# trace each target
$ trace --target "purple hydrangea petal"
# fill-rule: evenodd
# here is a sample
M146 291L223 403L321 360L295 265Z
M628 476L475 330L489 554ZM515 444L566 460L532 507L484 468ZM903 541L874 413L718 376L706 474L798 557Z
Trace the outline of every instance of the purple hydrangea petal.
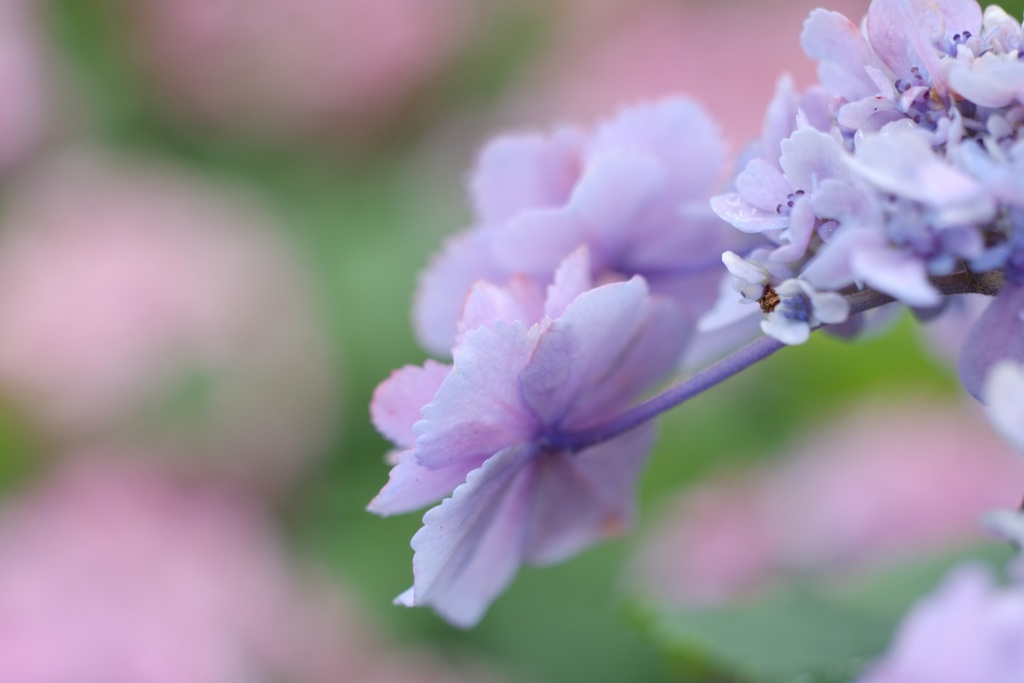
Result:
M762 125L759 151L761 158L770 160L775 164L781 154L780 145L782 140L789 137L793 132L800 101L793 78L787 74L778 79L773 97L766 110Z
M722 256L723 263L731 275L746 284L755 286L750 290L752 294L749 297L744 289L744 296L749 299L757 299L763 292L763 287L770 282L770 273L766 268L756 262L745 259L733 252L727 250Z
M374 498L367 507L369 511L384 516L407 513L435 503L452 493L455 488L464 482L468 473L481 466L488 456L482 455L465 458L439 468L428 468L418 462L415 450L408 450L398 454L396 462L389 473L389 481Z
M574 211L568 208L524 211L504 225L502 230L493 231L489 238L491 254L504 271L523 273L546 281L566 256L588 240L585 226Z
M654 428L650 425L644 425L615 439L575 454L557 453L542 454L535 466L536 472L533 487L533 503L529 511L524 561L530 564L547 564L558 562L607 537L619 534L631 528L634 515L637 479L654 443Z
M1024 93L1024 64L1016 58L988 53L969 63L963 60L949 60L947 71L951 88L961 96L981 106L996 108L1004 107L1021 98Z
M865 20L866 30L870 44L878 58L897 76L907 76L913 67L922 68L934 79L941 73L934 44L945 36L945 22L937 4L931 0L873 0L869 6Z
M522 561L533 489L536 473L529 461L537 455L530 446L505 448L468 475L464 484L458 486L450 497L424 515L422 528L414 535L411 544L415 552L413 561L414 587L398 598L402 605L413 606L430 605L450 623L465 628L476 624L492 601L511 581Z
M970 211L982 219L995 213L993 203L979 183L936 155L926 137L911 130L865 138L857 148L855 156L847 160L850 167L870 182L886 192L940 208L966 205L977 207Z
M996 5L989 5L984 8L982 16L982 23L988 38L992 43L1001 45L1007 51L1020 48L1022 40L1021 21L1008 14L1004 9Z
M797 128L803 128L810 127L820 131L828 131L832 128L834 115L831 107L834 97L826 88L819 85L810 87L801 97L797 120Z
M963 345L958 363L959 376L966 389L979 400L984 400L984 387L988 373L997 362L1005 360L1024 363L1024 290L1024 285L1009 283L1000 292L971 329Z
M787 345L799 345L805 343L810 338L810 326L805 322L791 320L779 315L770 315L760 322L761 329L764 334L778 340Z
M820 182L828 178L842 178L847 176L848 172L845 165L847 156L846 151L832 135L810 128L796 131L790 138L782 141L780 163L788 179L794 186L809 191L815 189Z
M979 566L965 566L955 570L937 591L916 605L907 615L899 628L889 652L860 679L858 683L959 683L969 681L992 683L1013 683L1024 679L1024 595L1018 586L998 588L986 570Z
M986 377L984 396L987 415L995 428L1016 450L1024 452L1024 367L1013 360L1001 360L990 369Z
M583 294L567 307L563 316L553 322L541 337L529 365L523 370L519 380L523 398L544 425L558 426L571 410L577 410L586 404L587 395L601 385L603 377L610 372L619 358L635 340L635 336L643 327L648 315L648 288L642 279L636 278L628 282L609 284ZM623 397L622 402L628 402L631 397Z
M453 369L439 388L433 401L423 407L423 419L416 424L418 462L426 467L439 468L455 461L489 456L511 444L529 441L533 436L537 426L535 418L519 392L517 378L529 362L537 340L523 324L500 321L489 327L482 327L468 332L453 354Z
M840 125L849 129L856 130L866 126L871 119L881 113L886 113L892 110L892 102L879 95L872 95L868 97L850 102L840 107L837 113L837 120ZM903 117L893 112L893 120Z
M647 305L643 324L633 332L625 351L565 416L564 422L567 427L581 429L597 422L601 417L614 414L671 375L678 366L682 354L689 344L694 328L693 320L682 313L674 301L655 298ZM617 333L626 333L620 329Z
M593 288L594 284L591 275L591 269L589 251L586 247L580 247L564 260L555 273L553 282L548 288L544 311L545 316L553 319L562 316L566 307L580 295Z
M974 36L980 34L982 29L983 13L980 4L975 0L934 0L940 8L945 21L946 39L951 40L954 35L967 32Z
M857 284L857 278L852 265L852 256L861 251L873 252L886 250L886 239L882 233L872 228L852 227L847 229L836 231L827 243L803 269L801 276L819 290L837 290L853 284Z
M784 244L774 251L771 256L772 260L783 262L796 261L804 256L811 238L815 231L817 219L810 199L806 197L796 202L790 214L790 222L788 228L782 235L785 240Z
M864 224L872 222L878 209L877 205L873 203L863 188L848 181L832 179L827 179L821 182L816 192L809 198L815 214L820 217L825 217L836 220L841 224L853 223Z
M849 304L845 297L831 292L816 292L810 294L815 318L823 324L838 324L847 320L850 310Z
M756 208L769 213L774 213L779 205L795 188L783 175L779 169L763 159L755 158L749 162L741 173L737 176L736 183L737 189L743 200Z
M710 205L714 212L725 221L743 232L756 233L784 229L788 224L788 216L780 214L774 210L770 212L759 209L747 202L737 193L731 193L711 198Z
M942 301L942 297L937 289L929 282L927 269L924 263L912 254L903 250L888 248L873 250L865 250L854 253L850 258L851 267L857 278L878 290L895 298L910 306L926 308L938 305Z
M456 344L459 345L467 332L482 326L489 326L500 319L507 322L518 321L528 326L542 319L545 298L544 289L537 281L523 276L514 276L502 286L484 281L477 282L470 291L457 327Z
M448 240L443 248L420 277L414 309L414 327L418 341L428 350L439 355L449 355L454 342L457 322L461 316L467 295L472 285L480 279L503 281L509 274L492 262L487 243L480 231L465 231Z
M428 360L422 367L414 366L406 366L393 372L390 377L379 385L374 393L370 408L373 424L381 433L397 445L406 448L411 448L417 438L412 425L420 420L422 407L432 400L441 384L451 371L451 366Z
M651 211L665 198L671 196L667 191L667 177L659 161L648 155L627 150L607 153L592 160L586 175L581 181L572 199L572 206L580 220L589 226L595 264L614 263L621 259L626 245L638 238L633 234Z
M497 225L512 218L524 209L554 208L565 204L577 179L580 166L580 155L584 136L580 130L563 128L550 135L506 135L493 140L480 152L469 182L470 193L476 214L484 225Z
M718 126L708 113L697 103L686 98L676 97L625 108L614 118L599 126L588 148L591 161L608 153L632 150L656 159L663 168L667 183L668 194L673 202L705 199L718 183L726 160L727 149Z
M872 82L865 72L865 67L876 65L878 61L858 27L840 13L819 9L813 10L805 23L801 36L801 44L808 57L819 62L819 79L830 91L841 94L848 99L859 99L872 95L874 91Z

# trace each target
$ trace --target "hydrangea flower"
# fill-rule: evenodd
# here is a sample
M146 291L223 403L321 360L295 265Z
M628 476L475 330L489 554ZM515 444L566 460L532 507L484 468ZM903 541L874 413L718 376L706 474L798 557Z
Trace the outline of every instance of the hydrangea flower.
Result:
M469 182L475 227L452 238L421 278L414 315L420 342L433 353L449 353L467 291L481 278L498 284L522 274L546 287L562 259L583 244L590 249L592 273L596 281L622 280L640 274L655 293L672 296L683 309L695 315L706 310L715 298L721 251L739 240L706 206L724 173L727 151L714 122L696 103L681 97L627 108L590 130L565 127L546 135L533 134L505 135L483 148Z
M873 402L845 407L840 418L816 425L812 432L801 435L796 450L761 466L704 478L678 496L641 547L634 588L641 596L682 604L699 605L739 600L775 587L787 578L815 576L825 579L867 575L926 556L939 557L983 540L977 520L998 501L1006 503L1016 500L1024 473L1024 460L1017 458L978 414L965 414L962 406L938 404L907 395L886 403ZM1017 527L1016 538L1024 543L1024 517L1007 512Z
M409 103L467 47L473 30L480 30L487 15L476 3L459 0L346 0L339 2L316 0L142 0L127 7L125 27L132 41L134 62L148 74L163 111L191 125L199 124L221 135L244 135L261 140L321 140L341 134L361 141L389 130L411 110Z
M1013 333L1023 304L1020 297L1024 259L1024 221L1022 217L1021 150L1015 130L1024 113L1016 84L1022 27L996 8L983 12L974 0L948 0L938 3L873 0L861 27L835 12L816 10L808 17L801 40L807 55L819 62L819 83L800 97L783 81L766 118L762 147L737 178L736 191L711 200L717 213L741 231L762 234L778 246L756 256L755 265L787 270L818 292L832 292L848 298L866 289L920 310L939 311L946 295L972 292L1000 295L964 344L960 372L969 391L979 397L987 370L1002 357L1024 362L1024 348Z
M390 481L370 506L382 514L404 512L445 499L428 513L413 542L415 583L398 602L431 605L454 624L474 624L522 563L542 563L566 557L626 521L630 491L648 444L650 420L827 324L843 334L860 330L867 312L899 302L923 317L938 317L950 295L997 295L965 340L960 368L966 387L978 397L991 370L1004 360L1024 364L1024 147L1016 134L1024 116L1024 72L1018 63L1024 30L997 10L983 12L974 0L873 0L860 26L837 13L815 10L805 24L801 45L819 64L819 83L801 94L784 78L732 192L709 199L712 212L736 228L734 247L704 205L724 155L714 126L693 103L679 98L628 109L592 131L566 127L549 134L500 137L482 152L470 183L474 227L453 238L421 279L415 317L423 345L442 353L454 346L452 365L431 362L399 370L376 391L374 421L396 444ZM763 313L763 336L642 403L638 395L667 373L687 334L658 339L652 328L688 330L687 320L701 318L701 332L732 322L739 310L736 293ZM997 384L988 397L1001 421L1016 419L1016 389ZM730 273L722 282L720 260Z
M1016 683L1024 679L1024 590L1018 585L1002 588L997 587L988 573L979 567L967 566L954 571L937 591L912 609L900 627L889 652L860 679L858 683L962 683L966 681L984 681L988 683Z
M148 452L189 453L195 457L178 460L176 466L273 491L294 480L331 436L338 394L327 344L301 265L265 205L176 169L137 159L79 153L52 158L11 188L0 232L0 324L7 332L0 347L0 394L48 439L67 444L100 439L133 444Z
M415 585L397 599L402 605L430 605L447 620L459 626L472 626L511 580L520 564L546 564L562 560L600 539L630 526L635 482L653 440L649 424L589 447L574 448L572 434L596 428L631 405L640 395L671 372L686 341L691 326L671 302L653 298L641 277L589 289L589 265L584 253L566 261L548 294L544 319L531 325L518 320L497 320L468 329L455 349L451 367L434 362L397 371L377 389L372 407L375 424L401 448L388 483L369 506L380 514L403 513L446 498L424 515L424 527L413 537ZM471 306L502 308L496 288L480 284L470 295Z
M796 278L787 278L780 283L767 268L742 258L732 252L723 253L723 261L732 276L745 303L757 303L766 318L760 324L764 333L789 345L806 343L812 329L823 324L841 323L847 319L849 312L849 305L843 296L831 292L819 293L806 281Z
M313 683L317 680L296 675L308 658L322 657L307 646L328 636L307 620L304 594L256 501L213 487L196 486L168 476L143 457L105 451L84 453L32 488L6 500L0 516L0 678L7 681L133 681L139 683L247 683L278 678Z

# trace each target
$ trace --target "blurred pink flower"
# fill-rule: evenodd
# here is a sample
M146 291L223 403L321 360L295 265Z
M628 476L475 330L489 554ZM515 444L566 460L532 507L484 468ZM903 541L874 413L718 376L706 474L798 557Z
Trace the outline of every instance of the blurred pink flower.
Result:
M744 144L758 134L764 109L772 96L777 78L787 70L802 88L813 80L814 66L802 53L799 41L804 19L818 3L813 0L799 0L782 3L760 0L721 2L680 2L676 0L563 0L563 13L549 54L539 61L532 77L528 77L522 92L512 96L516 120L594 118L627 103L672 93L690 95L708 107L733 143ZM866 8L868 0L842 0L831 3L831 8L856 14Z
M381 639L334 584L301 580L271 531L266 516L246 497L169 478L139 458L99 452L79 456L52 477L0 508L0 680L21 683L268 683L273 680L297 683L469 680L432 658L407 656ZM421 671L446 671L433 678Z
M38 2L34 0L6 0L0 4L0 97L3 103L0 107L0 171L6 170L23 157L39 139L46 120L46 108L51 94L48 58L43 45L37 13Z
M240 129L252 134L292 137L348 126L365 133L399 113L399 108L449 61L465 42L477 8L471 0L174 0L149 0L137 4L137 46L143 62L163 90L164 103L174 114L231 131Z
M103 681L107 683L237 683L266 680L265 673L287 671L292 654L285 637L292 626L290 583L286 562L256 509L228 495L179 487L136 465L81 460L28 495L6 505L0 523L0 680L24 683L55 683L59 681Z
M744 595L788 574L824 572L834 575L864 571L907 560L922 553L947 551L983 537L979 518L991 508L1012 506L1019 497L1019 483L1024 475L1024 465L975 412L936 405L894 408L876 405L853 412L805 442L795 455L770 467L702 484L681 496L647 540L638 561L638 584L647 593L681 603L698 604L714 603Z
M29 416L39 430L65 443L100 437L196 453L195 465L256 483L276 485L297 473L301 464L326 443L335 411L333 371L301 269L260 208L166 169L81 156L53 164L13 192L0 241L0 392Z

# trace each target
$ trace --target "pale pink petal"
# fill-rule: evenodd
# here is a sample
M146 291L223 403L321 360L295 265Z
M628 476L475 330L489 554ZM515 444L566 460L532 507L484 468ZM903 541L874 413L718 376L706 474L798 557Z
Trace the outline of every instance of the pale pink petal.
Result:
M519 321L527 325L540 321L543 316L544 296L543 287L535 280L521 276L513 276L504 286L484 281L477 282L470 291L457 327L456 344L460 344L466 332L482 326L489 326L500 320L508 322Z
M385 436L399 446L407 448L413 446L416 436L412 429L412 425L421 419L421 408L431 401L440 385L450 372L451 366L428 360L422 367L414 366L406 366L393 372L390 377L379 385L374 393L370 409L374 426Z

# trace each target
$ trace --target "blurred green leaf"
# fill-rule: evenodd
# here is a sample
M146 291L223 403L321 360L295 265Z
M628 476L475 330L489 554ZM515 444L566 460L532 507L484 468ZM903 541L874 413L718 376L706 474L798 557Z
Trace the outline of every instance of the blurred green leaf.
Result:
M634 606L633 615L647 637L679 667L690 680L736 683L845 683L852 680L869 663L885 651L893 633L907 611L926 594L934 589L951 568L968 560L998 568L1008 559L1009 549L992 542L982 547L918 559L843 580L794 581L756 600L710 609L657 605L647 601Z
M712 610L660 610L649 607L641 618L650 637L691 673L712 672L753 683L830 683L848 680L885 647L896 621L892 616L854 607L807 590L792 590L749 604Z

